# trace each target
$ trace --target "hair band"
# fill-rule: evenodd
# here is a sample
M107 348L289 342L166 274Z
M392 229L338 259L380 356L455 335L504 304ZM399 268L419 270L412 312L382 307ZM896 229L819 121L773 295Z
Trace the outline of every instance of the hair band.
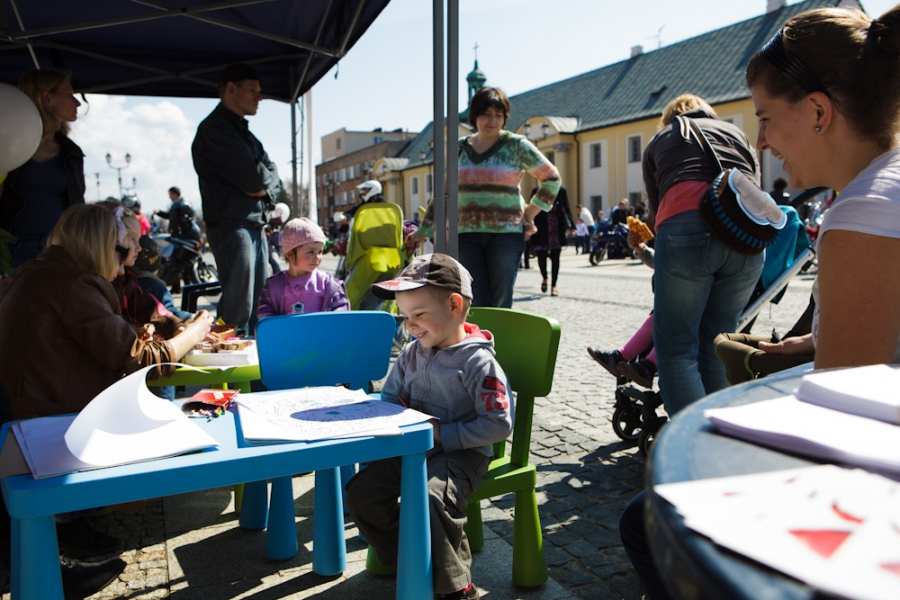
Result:
M124 213L124 208L121 206L119 206L114 209L113 214L115 218L117 230L117 240L120 244L124 243L125 239L127 236L127 230L122 220L122 217Z
M761 50L762 55L774 66L781 71L808 93L819 92L829 95L828 90L815 74L797 57L789 55L784 46L782 30L779 30L774 36Z

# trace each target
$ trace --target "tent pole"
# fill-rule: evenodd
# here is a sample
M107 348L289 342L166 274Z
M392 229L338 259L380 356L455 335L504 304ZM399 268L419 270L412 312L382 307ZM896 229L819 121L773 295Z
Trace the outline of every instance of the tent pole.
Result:
M298 202L297 157L297 145L296 110L297 104L297 100L292 100L290 104L291 122L291 161L292 179L291 200L293 208L296 212L293 214L301 214L301 207Z
M458 154L456 141L458 137L459 123L459 75L459 0L448 0L447 14L447 129L448 149L453 149L447 153L447 185L446 204L447 228L447 246L446 253L453 257L458 259Z
M445 196L445 153L444 110L444 32L443 22L444 8L444 0L433 0L433 124L434 146L434 187L435 191L434 204L434 237L435 251L439 253L447 253L447 220Z
M305 117L307 141L306 148L306 154L308 158L304 163L307 170L307 197L309 205L309 219L316 223L320 223L318 216L318 211L315 178L315 166L311 160L313 143L312 112L312 89L310 89L304 94L305 104Z

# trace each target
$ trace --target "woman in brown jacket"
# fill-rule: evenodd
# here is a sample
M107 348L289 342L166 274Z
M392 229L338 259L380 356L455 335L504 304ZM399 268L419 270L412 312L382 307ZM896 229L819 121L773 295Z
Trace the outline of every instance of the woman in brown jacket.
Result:
M176 361L207 337L212 321L208 313L202 311L176 335L168 340L142 339L122 316L119 301L111 282L116 276L120 262L120 252L128 252L117 244L117 232L122 223L105 208L97 205L76 205L65 211L48 239L48 247L36 260L22 266L0 284L0 381L10 398L15 419L80 411L97 394L120 378L145 366Z

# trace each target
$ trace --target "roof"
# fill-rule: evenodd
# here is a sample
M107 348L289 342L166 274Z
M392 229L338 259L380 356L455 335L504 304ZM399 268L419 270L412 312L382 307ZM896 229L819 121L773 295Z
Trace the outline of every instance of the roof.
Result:
M514 131L527 119L537 116L571 117L579 120L578 132L659 116L668 102L683 93L693 93L701 96L713 105L747 98L749 94L745 86L745 69L751 57L794 15L810 9L841 4L840 0L806 0L775 11L592 71L510 97L512 108L507 129Z
M228 64L243 62L252 64L260 75L264 96L288 102L303 94L344 56L380 13L390 0L144 0L125 2L119 0L0 0L0 81L15 85L23 74L35 67L35 57L42 68L70 70L76 92L183 97L216 97L219 72Z

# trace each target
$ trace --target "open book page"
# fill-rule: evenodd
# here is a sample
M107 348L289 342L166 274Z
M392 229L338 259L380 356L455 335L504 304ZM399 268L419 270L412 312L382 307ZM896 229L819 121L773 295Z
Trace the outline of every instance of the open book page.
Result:
M900 531L898 527L900 489L895 481L867 472L825 465L792 470L654 486L654 491L671 503L684 518L688 527L708 537L716 543L826 591L864 600L886 600L900 597Z
M265 392L239 396L237 400L238 411L245 440L249 442L277 441L282 440L307 441L376 435L399 435L401 426L427 421L432 417L423 413L397 405L374 399L361 390L349 390L339 387L313 387L290 390Z
M118 381L98 395L77 415L54 416L26 420L15 424L12 429L34 477L40 478L86 470L146 461L171 456L218 445L215 439L184 415L178 406L151 393L144 382L150 366Z
M804 376L794 395L800 400L851 414L863 416L894 424L900 424L900 370L883 364L846 369L839 369L810 373Z
M704 414L722 433L762 445L819 459L891 473L900 474L900 430L897 426L799 401L792 396L738 406L706 410Z

